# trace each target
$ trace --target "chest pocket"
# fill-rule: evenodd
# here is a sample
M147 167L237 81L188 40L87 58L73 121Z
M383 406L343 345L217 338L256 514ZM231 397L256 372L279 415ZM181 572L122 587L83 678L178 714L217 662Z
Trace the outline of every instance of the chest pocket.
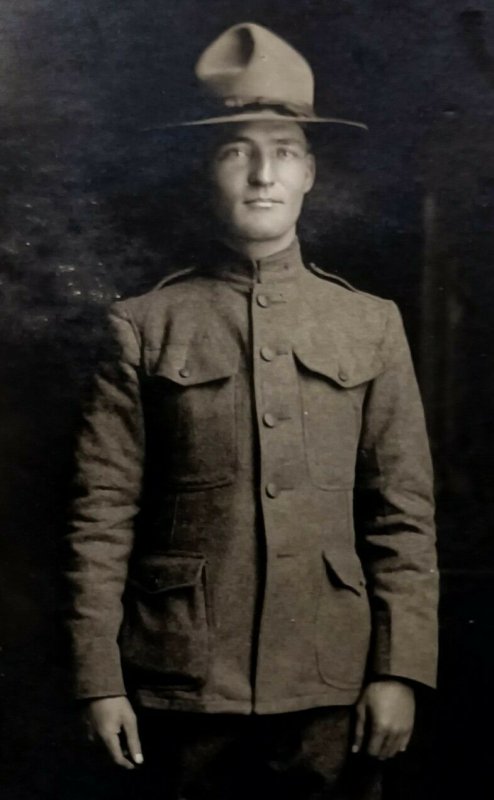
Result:
M144 413L146 428L146 452L150 475L161 475L164 483L183 489L211 488L228 484L234 480L237 456L235 400L239 355L232 346L216 345L206 340L187 347L180 345L168 345L160 351L149 351L143 385Z
M318 345L300 345L293 347L299 376L306 457L310 476L313 483L323 489L347 489L353 487L356 457L362 424L362 408L369 383L381 370L381 362L376 356L376 348L358 342L346 352L328 352L328 342Z

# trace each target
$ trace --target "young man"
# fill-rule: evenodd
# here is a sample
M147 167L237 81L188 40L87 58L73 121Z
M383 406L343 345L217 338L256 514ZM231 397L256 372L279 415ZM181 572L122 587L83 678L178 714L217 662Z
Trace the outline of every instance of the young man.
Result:
M296 798L377 798L378 786L367 765L405 750L413 729L415 685L435 683L436 574L431 467L421 404L400 317L393 303L360 293L303 264L295 230L304 199L315 181L315 163L302 126L313 124L359 124L314 115L312 73L302 56L260 25L242 24L228 30L200 56L196 74L218 105L218 113L194 124L216 126L217 136L208 160L207 179L218 242L206 252L201 270L181 268L150 293L114 305L111 316L118 353L100 370L78 449L78 496L70 539L73 557L68 573L73 589L72 629L79 698L84 701L90 736L101 740L114 762L127 769L140 768L168 788L170 798L238 798L259 791Z

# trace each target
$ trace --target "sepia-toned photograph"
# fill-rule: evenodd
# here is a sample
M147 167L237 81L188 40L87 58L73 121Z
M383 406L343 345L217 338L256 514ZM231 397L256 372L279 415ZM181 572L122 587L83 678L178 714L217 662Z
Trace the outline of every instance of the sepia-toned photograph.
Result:
M252 0L4 0L0 10L0 565L0 791L2 800L434 800L491 800L494 791L490 721L494 711L494 324L494 7L486 0L470 6L457 0Z

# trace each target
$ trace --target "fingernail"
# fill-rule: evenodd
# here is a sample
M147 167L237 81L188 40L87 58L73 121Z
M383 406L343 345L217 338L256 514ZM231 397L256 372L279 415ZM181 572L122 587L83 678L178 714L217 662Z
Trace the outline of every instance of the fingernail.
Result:
M358 751L358 747L357 745L353 745L351 749L352 754L353 753L357 753Z
M139 753L135 755L134 760L136 764L142 764L144 760L143 755Z

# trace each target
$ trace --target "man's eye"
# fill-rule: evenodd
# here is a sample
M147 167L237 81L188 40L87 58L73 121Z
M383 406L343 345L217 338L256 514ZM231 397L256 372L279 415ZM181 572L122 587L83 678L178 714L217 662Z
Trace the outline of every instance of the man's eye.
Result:
M245 148L235 146L224 148L224 149L220 151L219 156L219 160L240 160L247 155Z
M301 157L299 151L294 148L282 147L277 149L277 154L279 158L288 160L297 158Z

